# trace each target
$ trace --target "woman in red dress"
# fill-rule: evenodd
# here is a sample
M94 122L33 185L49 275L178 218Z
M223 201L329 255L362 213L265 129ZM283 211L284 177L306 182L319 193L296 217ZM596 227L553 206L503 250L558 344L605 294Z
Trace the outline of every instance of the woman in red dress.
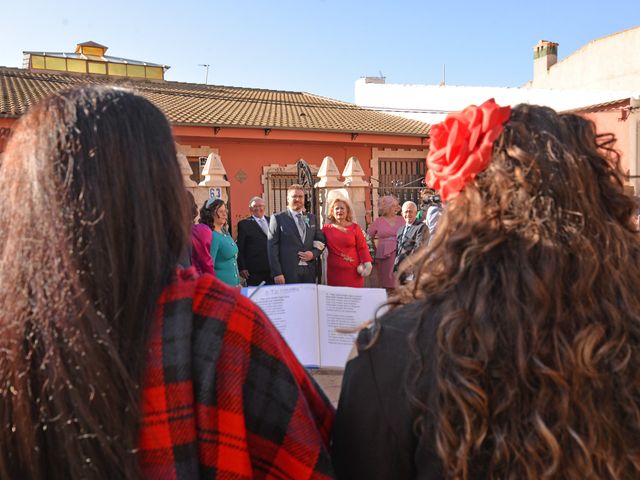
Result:
M346 198L339 196L334 198L329 205L328 218L331 223L324 226L322 231L325 235L328 250L327 273L327 284L333 286L364 287L364 277L370 274L372 266L372 261L362 229L358 224L353 222L353 209Z

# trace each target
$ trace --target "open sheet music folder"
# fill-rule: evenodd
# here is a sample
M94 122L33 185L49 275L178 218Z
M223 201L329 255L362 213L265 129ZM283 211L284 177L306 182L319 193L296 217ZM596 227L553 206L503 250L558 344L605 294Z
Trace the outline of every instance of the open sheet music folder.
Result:
M324 285L306 284L289 284L243 288L242 293L247 296L263 310L283 336L301 363L308 367L344 367L357 334L336 333L336 328L345 328L354 327L368 320L373 320L376 314L381 315L383 311L378 308L386 303L387 295L385 289L367 288L333 287Z

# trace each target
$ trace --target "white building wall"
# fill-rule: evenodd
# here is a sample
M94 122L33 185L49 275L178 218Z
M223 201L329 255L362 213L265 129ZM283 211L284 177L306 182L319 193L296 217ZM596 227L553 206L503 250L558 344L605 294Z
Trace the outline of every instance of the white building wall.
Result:
M494 98L498 104L515 106L520 103L545 105L560 111L573 109L630 97L630 91L595 91L505 87L492 87L402 84L368 83L366 77L355 81L355 105L430 123L441 122L448 113L461 110L471 104L479 104L490 98Z
M593 41L582 47L561 61L553 65L547 70L535 70L533 79L527 86L538 88L580 89L619 90L640 91L640 26L631 29L616 33Z
M546 68L538 69L533 80L522 87L497 87L397 84L386 84L384 78L371 77L358 79L355 83L355 105L430 123L436 123L443 120L447 113L461 110L468 105L481 103L490 98L502 105L524 103L544 105L560 111L575 109L630 97L640 94L640 26L592 41L565 59Z

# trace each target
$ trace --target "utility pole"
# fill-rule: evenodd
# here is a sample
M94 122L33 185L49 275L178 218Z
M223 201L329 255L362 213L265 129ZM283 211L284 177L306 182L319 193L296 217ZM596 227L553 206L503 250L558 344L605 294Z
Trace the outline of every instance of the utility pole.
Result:
M205 79L205 84L209 83L208 82L208 74L210 65L208 64L200 64L197 66L201 66L206 68Z

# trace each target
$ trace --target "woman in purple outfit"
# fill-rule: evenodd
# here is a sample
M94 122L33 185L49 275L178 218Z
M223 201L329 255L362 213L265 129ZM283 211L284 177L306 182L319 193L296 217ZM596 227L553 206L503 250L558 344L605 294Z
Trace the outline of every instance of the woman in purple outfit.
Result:
M208 208L215 198L210 198L204 204L200 212L199 223L193 225L191 230L192 250L191 257L193 266L195 267L199 274L208 273L215 276L214 265L210 252L210 248L212 240L212 231L207 222L207 218L211 218L211 214Z
M375 257L375 266L379 284L378 286L383 288L392 289L397 286L397 280L394 274L393 269L396 254L397 232L404 224L404 219L397 214L400 209L398 200L390 194L379 198L378 204L379 208L379 216L369 227L367 231L370 238L375 241L376 246Z

